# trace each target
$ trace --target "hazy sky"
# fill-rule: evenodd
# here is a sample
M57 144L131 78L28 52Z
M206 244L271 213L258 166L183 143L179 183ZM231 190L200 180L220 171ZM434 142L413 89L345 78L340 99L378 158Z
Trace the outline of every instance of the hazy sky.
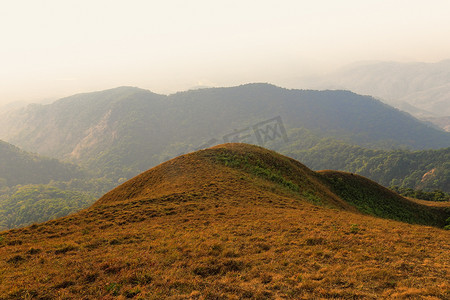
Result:
M279 1L189 0L182 1L86 0L0 0L0 104L17 100L34 101L126 85L137 86L161 93L169 93L198 85L223 86L252 82L269 82L288 87L302 88L301 76L329 71L348 63L361 60L425 61L432 62L450 58L450 0L341 0Z

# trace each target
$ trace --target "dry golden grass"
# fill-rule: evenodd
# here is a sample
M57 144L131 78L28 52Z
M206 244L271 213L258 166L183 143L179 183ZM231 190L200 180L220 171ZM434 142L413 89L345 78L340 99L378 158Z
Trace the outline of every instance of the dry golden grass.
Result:
M293 163L287 160L281 161L270 153L259 148L235 144L224 145L178 158L144 173L105 195L93 207L64 218L24 228L0 233L0 299L294 299L318 299L322 298L359 299L391 298L402 299L450 299L450 232L433 227L414 225L366 216L358 213L330 191L315 173L294 162L292 177L304 190L313 191L324 207L310 204L302 193L295 193L275 183L214 161L214 155L221 150L249 151L262 159L273 160L281 166Z

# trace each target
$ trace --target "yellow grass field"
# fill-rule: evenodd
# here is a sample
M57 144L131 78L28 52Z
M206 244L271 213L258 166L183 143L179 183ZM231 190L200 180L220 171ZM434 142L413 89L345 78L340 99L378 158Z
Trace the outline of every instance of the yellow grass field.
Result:
M0 299L327 299L450 299L450 232L436 227L410 224L364 215L333 192L321 175L292 160L262 148L240 144L226 144L176 158L139 175L103 196L92 207L64 218L0 233ZM250 157L247 166L258 160L258 176L237 166L237 161L229 157ZM263 165L270 165L282 173L267 173Z

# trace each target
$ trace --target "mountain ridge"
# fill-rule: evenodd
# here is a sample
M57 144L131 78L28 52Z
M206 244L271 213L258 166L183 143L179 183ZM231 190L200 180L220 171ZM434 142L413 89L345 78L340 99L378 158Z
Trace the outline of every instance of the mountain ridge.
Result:
M0 140L0 178L2 181L0 186L9 186L9 187L21 184L46 184L53 180L67 180L80 178L84 175L82 170L76 165L61 162L56 159L39 156L39 155L26 152L15 146Z
M44 106L31 106L1 119L0 136L25 149L35 149L39 153L98 168L104 173L115 173L117 177L130 177L163 161L164 157L171 156L203 144L210 139L224 136L238 128L247 128L280 115L285 128L308 128L323 136L335 136L356 144L377 146L394 145L416 148L444 147L450 145L450 134L436 130L418 121L409 115L388 106L373 98L361 96L347 91L332 91L290 90L262 83L226 88L215 88L187 91L166 96L135 88L124 87L91 94L81 94ZM242 141L256 143L252 136L253 141Z
M450 88L450 60L445 60L434 63L410 63L388 62L364 62L347 66L311 83L311 85L320 88L326 88L349 89L358 93L369 94L393 106L409 112L415 116L422 119L437 117L446 117L450 116L450 104L449 100ZM448 123L441 125L437 124L442 128L446 128Z

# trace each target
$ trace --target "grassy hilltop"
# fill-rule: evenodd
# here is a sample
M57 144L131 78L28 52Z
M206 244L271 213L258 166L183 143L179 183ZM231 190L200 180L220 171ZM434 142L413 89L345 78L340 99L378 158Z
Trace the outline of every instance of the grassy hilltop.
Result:
M334 298L373 299L381 297L445 299L450 296L449 271L450 232L439 228L448 216L448 205L421 205L403 198L360 176L338 172L313 172L297 161L259 147L242 144L226 144L178 157L155 167L126 182L103 196L90 208L60 219L0 233L0 299L51 299L55 298L216 299ZM421 225L385 219L391 218Z

